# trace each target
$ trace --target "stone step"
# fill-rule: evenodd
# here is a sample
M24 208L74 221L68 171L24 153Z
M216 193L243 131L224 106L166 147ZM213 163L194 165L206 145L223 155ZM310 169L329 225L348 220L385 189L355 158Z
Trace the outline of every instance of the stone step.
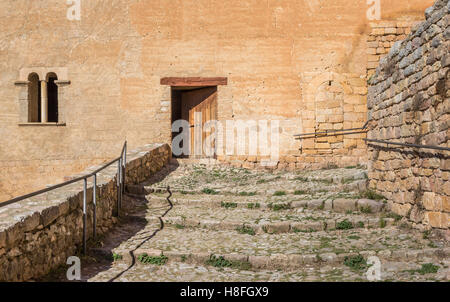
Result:
M366 260L372 256L376 256L382 261L419 261L425 259L429 261L439 262L443 260L447 260L450 255L450 248L433 248L414 250L401 250L361 251L357 253L344 253L338 254L331 252L327 253L307 254L283 254L259 255L240 254L234 253L230 254L210 253L201 253L197 252L189 253L142 248L136 250L134 254L136 258L136 265L147 265L139 260L139 256L146 256L156 258L167 257L166 262L179 262L198 265L207 265L211 266L218 265L214 260L219 260L222 258L238 268L248 270L282 270L285 272L294 271L311 264L332 264L336 265L343 264L347 258L351 258L360 255ZM133 262L130 254L125 254L120 261L129 265Z
M197 228L193 229L181 229L165 225L164 229L158 232L156 237L147 238L154 231L146 231L135 235L132 240L113 249L113 253L124 254L138 246L144 249L151 249L175 252L179 252L183 254L197 253L216 254L238 254L258 256L263 256L275 254L311 254L334 253L338 254L347 253L358 253L362 251L399 250L416 250L431 247L447 248L446 245L433 246L432 241L424 238L422 233L413 231L401 230L395 227L388 227L381 229L358 229L327 231L270 234L266 233L253 235L246 233L241 233L236 230L213 230Z
M212 190L216 192L215 195L228 195L233 194L238 195L243 192L247 191L256 193L258 195L272 195L279 191L283 191L287 194L293 194L296 192L305 191L304 195L309 195L317 193L330 192L364 192L367 188L367 180L360 180L346 184L333 184L311 185L305 186L293 184L286 181L286 182L263 188L259 186L252 185L244 186L232 186L228 183L221 183L199 184L195 186L195 189L189 186L184 187L175 184L169 185L172 192L175 193L181 193L185 195L204 194L204 190ZM141 187L135 186L127 186L132 193L132 191L155 193L163 193L167 192L167 186L154 185Z
M261 234L265 233L270 234L293 233L325 231L333 231L343 223L346 221L353 227L350 229L369 228L373 229L382 227L379 218L372 218L365 220L352 219L336 220L327 220L311 222L286 221L270 223L271 222L267 222L256 224L251 224L240 222L213 220L200 220L178 217L164 218L165 224L174 226L180 228L200 228L212 230L233 230L244 229L248 232L253 232L256 234ZM386 218L383 226L394 226L395 220L391 218Z
M334 228L335 224L347 220L355 226L362 227L376 227L380 225L392 225L396 222L394 218L387 217L387 214L367 214L355 211L350 213L340 213L331 211L300 208L283 208L287 204L274 204L271 208L265 207L257 208L253 203L252 208L244 207L237 207L237 204L227 203L223 203L221 207L200 203L179 204L175 198L171 211L165 217L166 221L188 226L197 226L200 224L209 225L217 225L216 222L244 225L258 225L266 223L277 223L288 222L291 224L299 224L318 225L321 227L327 224L329 228ZM155 204L164 204L165 200L154 200Z
M367 199L348 199L344 198L328 199L303 199L297 198L284 201L283 199L272 202L263 201L264 199L258 196L249 196L245 197L241 196L237 197L221 196L210 197L212 196L199 195L185 196L175 195L170 199L175 203L183 206L186 205L195 205L207 207L223 207L227 203L234 208L265 209L269 209L278 204L289 204L289 207L295 209L302 208L324 210L332 211L342 213L346 213L349 211L361 211L367 214L379 213L385 211L385 203L379 201ZM146 196L147 200L166 200L166 197L160 197L152 194Z
M133 267L115 281L121 282L243 282L321 282L352 281L367 282L366 269L355 270L341 264L329 264L325 262L321 263L305 264L299 269L293 271L240 269L228 267L216 267L203 264L198 265L181 262L170 261L162 266L152 265L137 265ZM416 260L417 261L381 261L381 281L394 281L398 282L409 281L449 281L449 271L440 263L434 263L440 268L436 274L421 274L417 272L424 262ZM104 282L128 269L128 264L124 262L117 262L88 281ZM444 260L444 265L448 267L449 263ZM82 277L86 275L82 273Z

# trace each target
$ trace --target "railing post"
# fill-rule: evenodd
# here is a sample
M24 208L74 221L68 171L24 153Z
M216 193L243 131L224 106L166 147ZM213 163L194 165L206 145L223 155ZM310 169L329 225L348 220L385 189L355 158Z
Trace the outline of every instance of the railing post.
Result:
M120 182L121 168L121 161L119 158L118 163L117 180L117 217L121 216L120 215L120 211L121 201L120 202L121 194L121 186Z
M122 156L119 161L120 165L120 209L122 208L122 204L123 190L123 171L122 160Z
M123 183L123 192L125 192L125 186L126 182L125 180L126 176L126 172L127 156L127 142L125 142L125 145L123 157L123 173L122 177Z
M83 253L85 256L86 252L87 232L86 233L87 223L87 178L84 178L83 200Z
M97 178L97 174L94 174L93 179L93 237L95 240L96 236L96 214L97 200L96 196Z

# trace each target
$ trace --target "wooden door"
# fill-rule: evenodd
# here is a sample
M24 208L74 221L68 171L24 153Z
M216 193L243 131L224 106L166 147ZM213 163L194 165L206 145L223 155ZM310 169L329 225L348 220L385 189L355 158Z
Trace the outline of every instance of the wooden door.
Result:
M183 92L182 97L183 109L184 113L183 114L189 122L190 128L190 157L215 157L215 141L210 146L210 150L205 150L204 144L207 138L211 135L211 131L205 131L205 123L212 120L217 120L217 87L208 87L184 92Z

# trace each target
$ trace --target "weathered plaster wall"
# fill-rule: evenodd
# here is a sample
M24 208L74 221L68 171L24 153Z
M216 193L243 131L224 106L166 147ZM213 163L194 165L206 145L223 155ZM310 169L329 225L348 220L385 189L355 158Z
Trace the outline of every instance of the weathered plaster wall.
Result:
M81 248L83 236L83 182L60 188L54 191L21 201L15 204L0 208L0 281L24 281L41 277L61 265L66 263L68 257L77 255L77 251ZM127 157L126 183L134 185L144 181L167 164L171 156L171 152L168 145L153 144L142 147L130 152ZM98 183L97 216L97 234L101 235L113 226L118 220L114 216L117 211L117 167L114 165L101 172L97 178ZM87 194L88 211L87 226L87 239L92 237L93 202L92 198L93 184L89 183ZM93 167L85 172L87 174L99 167Z
M342 165L365 161L364 147L358 137L322 142L306 142L300 154L301 142L293 140L293 134L313 129L331 127L309 118L319 110L315 103L317 92L325 89L324 85L332 78L341 98L339 106L325 109L340 111L333 127L364 125L366 84L368 22L366 18L367 1L359 0L288 0L248 1L188 0L129 1L117 0L82 1L81 21L69 21L66 17L67 3L57 0L2 0L0 4L0 150L0 200L37 189L48 183L60 181L65 176L113 157L119 152L123 141L127 139L131 147L147 142L170 142L170 88L160 85L160 78L170 76L227 76L229 85L219 87L219 119L280 119L281 150L291 168L318 167L327 163L323 156ZM65 126L57 127L19 126L19 88L13 83L20 79L21 68L65 67L70 84L64 88ZM432 0L382 0L382 18L420 19ZM340 145L353 146L351 150L339 149ZM339 160L339 152L348 156Z
M450 37L449 20L450 1L446 0L438 0L432 8L428 9L426 21L415 26L405 40L394 45L388 55L381 62L370 82L368 102L370 125L369 138L396 142L450 147L450 78L449 74L450 58ZM403 148L374 144L369 147L369 171L370 187L388 198L391 209L396 213L406 217L416 226L446 229L450 228L450 165L449 152L435 150Z

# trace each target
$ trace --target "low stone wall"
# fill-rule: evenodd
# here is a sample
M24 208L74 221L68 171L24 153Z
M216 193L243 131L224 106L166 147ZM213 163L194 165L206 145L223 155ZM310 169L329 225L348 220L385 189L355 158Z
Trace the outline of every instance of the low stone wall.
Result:
M370 127L368 138L406 143L449 147L450 104L449 97L450 80L449 76L450 54L450 43L449 14L450 4L448 0L439 0L426 11L426 21L413 27L411 32L404 41L395 43L387 57L383 58L370 82L368 102ZM407 218L415 227L444 229L447 235L450 224L450 163L449 152L423 149L401 148L377 144L369 144L369 187L388 198L392 211Z
M77 254L82 245L83 223L82 216L83 194L83 181L19 202L0 209L0 281L24 281L41 277L66 262L67 258ZM164 166L170 160L171 154L169 146L165 144L151 144L127 153L126 184L137 184L143 182ZM97 231L99 235L107 231L117 222L117 218L113 217L117 210L117 188L116 183L117 165L112 165L98 174L97 179L98 188L97 215ZM87 192L88 212L88 238L92 237L92 183L90 178ZM85 171L86 175L100 167L92 167Z
M308 170L315 170L331 168L343 168L351 166L356 166L360 165L365 166L367 165L367 150L360 148L353 149L342 149L338 154L333 156L320 154L312 155L293 155L281 156L275 164L269 166L263 164L271 159L267 158L263 158L256 156L226 156L218 157L218 160L221 164L238 168L272 170L285 171ZM360 139L352 139L355 141L365 142ZM361 136L366 134L356 134L353 136ZM348 151L348 155L344 153Z

